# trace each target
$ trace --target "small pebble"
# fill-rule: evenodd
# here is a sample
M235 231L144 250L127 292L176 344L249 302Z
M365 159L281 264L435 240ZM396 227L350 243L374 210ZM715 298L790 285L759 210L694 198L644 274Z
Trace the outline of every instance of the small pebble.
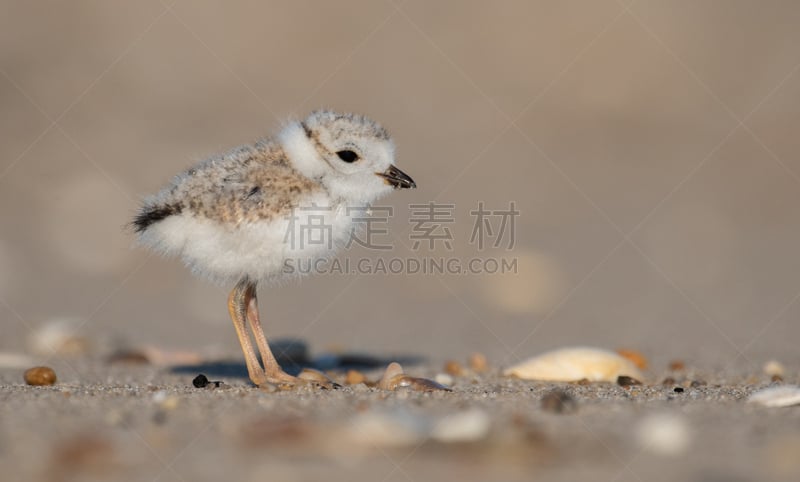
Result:
M706 382L701 380L695 380L690 383L690 387L695 388L706 385Z
M668 377L664 379L661 384L665 386L672 386L676 384L676 380L675 379L671 377Z
M450 375L458 377L464 375L464 369L462 365L458 362L454 360L450 360L445 363L444 368L444 372Z
M209 380L204 374L200 374L194 378L192 382L193 386L197 388L204 388L209 384Z
M541 401L541 408L545 411L559 414L574 413L577 409L577 403L575 399L565 391L559 390L554 390L544 395Z
M470 355L468 360L468 364L471 370L477 373L484 373L488 371L488 362L486 357L481 353L476 352Z
M55 384L57 380L54 370L49 367L43 366L39 366L28 369L24 374L24 380L28 385L39 386L47 386Z
M774 383L782 383L784 380L782 376L777 374L775 374L771 376L771 381Z
M676 393L682 393L686 390L682 387L676 387L672 390Z
M193 386L197 388L219 388L224 383L221 381L212 381L208 380L206 376L202 374L200 374L192 380Z
M624 387L638 385L642 385L642 382L632 377L622 375L617 377L617 384Z

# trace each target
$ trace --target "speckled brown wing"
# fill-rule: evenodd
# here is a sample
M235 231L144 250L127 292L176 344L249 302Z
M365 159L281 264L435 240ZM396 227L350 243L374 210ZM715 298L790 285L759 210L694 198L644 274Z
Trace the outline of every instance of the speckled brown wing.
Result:
M207 159L177 176L169 186L156 195L146 200L143 207L133 221L134 230L141 233L153 224L170 216L183 213L222 222L233 227L245 222L266 221L289 215L306 194L322 187L291 167L281 148L276 143L262 142L252 146L243 146L224 154Z

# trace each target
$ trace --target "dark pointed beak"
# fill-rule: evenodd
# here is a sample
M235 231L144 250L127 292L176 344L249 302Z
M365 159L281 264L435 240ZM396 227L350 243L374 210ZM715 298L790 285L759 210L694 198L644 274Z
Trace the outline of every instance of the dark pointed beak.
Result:
M383 177L386 183L392 186L396 189L412 188L416 188L415 182L406 174L394 165L391 165L384 173L375 173L379 176Z

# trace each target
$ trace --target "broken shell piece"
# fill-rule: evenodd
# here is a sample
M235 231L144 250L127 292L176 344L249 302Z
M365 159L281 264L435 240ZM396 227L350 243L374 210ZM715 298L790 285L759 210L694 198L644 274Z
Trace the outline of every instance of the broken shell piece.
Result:
M395 390L399 388L407 388L416 391L434 391L439 390L448 391L452 391L451 389L430 379L402 375L394 378L390 381L389 386L391 386L390 390Z
M310 368L304 368L298 375L299 379L312 382L317 383L325 387L338 387L338 384L333 381L326 375L320 371Z
M627 376L639 380L644 378L638 368L629 360L613 352L601 349L585 347L573 347L560 349L542 354L505 369L502 374L528 380L559 381L569 382L585 379L594 382L616 382L619 376Z
M396 390L399 388L405 388L417 391L431 391L440 390L451 391L449 388L432 380L405 375L401 365L396 362L390 363L378 384L378 388L385 390Z
M391 362L388 366L384 374L381 379L378 383L378 388L385 390L393 390L396 386L389 388L393 378L403 375L403 370L401 365L396 362Z
M756 403L768 407L786 407L800 404L800 387L793 385L779 386L767 388L756 392L750 395L747 401L751 403Z

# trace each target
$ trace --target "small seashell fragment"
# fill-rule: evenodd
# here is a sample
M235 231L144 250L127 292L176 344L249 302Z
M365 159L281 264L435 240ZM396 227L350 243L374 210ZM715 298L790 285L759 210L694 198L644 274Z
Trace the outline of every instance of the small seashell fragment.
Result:
M785 367L779 361L775 360L771 360L764 364L763 368L763 372L767 375L771 377L777 376L782 378L785 373Z
M526 360L518 364L505 369L502 374L528 380L561 381L570 382L585 379L594 382L616 382L618 377L622 375L641 380L643 376L637 367L629 360L613 352L601 349L585 347L576 347L554 350Z
M786 385L784 386L776 386L763 389L754 393L749 396L747 401L751 403L756 403L768 407L786 407L800 404L800 387L793 385Z
M430 433L430 437L434 440L445 443L458 443L475 442L484 439L489 433L491 425L491 421L489 416L485 411L477 409L470 409L445 416L435 422Z
M407 388L416 391L437 391L435 390L451 391L451 389L434 381L425 378L413 377L405 375L395 376L389 383L389 390L395 390L399 388Z
M338 387L338 385L326 375L320 371L310 368L304 368L298 375L297 377L302 380L308 381L320 384L324 387Z
M38 366L26 370L24 374L24 380L28 385L39 386L47 386L55 384L57 380L54 370L49 367L43 366Z
M488 371L488 362L486 357L481 353L476 352L471 354L468 360L468 364L471 370L477 373L484 373Z
M384 374L378 383L378 388L385 390L392 390L396 388L396 384L390 387L393 378L403 375L403 369L401 365L396 362L391 362L388 366Z
M405 375L401 365L396 362L390 363L381 379L378 383L378 388L385 390L396 390L399 388L407 388L416 391L432 391L439 390L452 391L447 387L442 385L432 380Z
M678 456L686 452L691 442L691 433L687 421L681 416L664 413L647 415L636 427L636 436L641 448L657 455L671 457Z

